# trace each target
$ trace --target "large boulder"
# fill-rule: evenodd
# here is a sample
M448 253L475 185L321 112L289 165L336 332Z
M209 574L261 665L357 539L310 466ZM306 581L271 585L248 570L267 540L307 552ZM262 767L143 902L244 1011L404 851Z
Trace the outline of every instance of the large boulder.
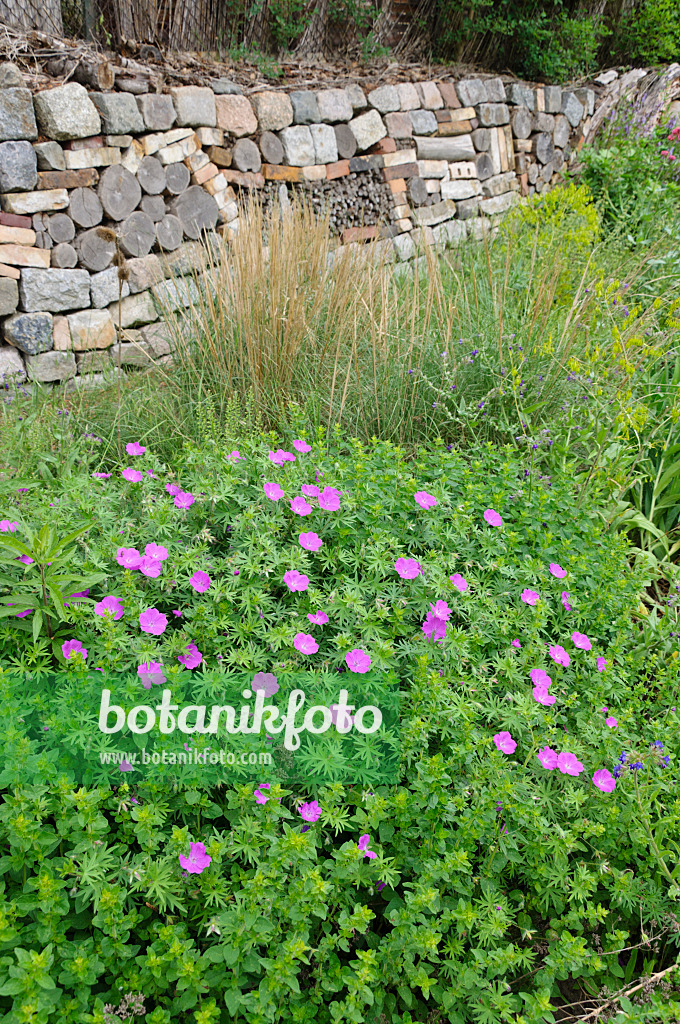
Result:
M5 339L9 344L29 355L33 355L48 351L53 347L53 317L49 312L16 313L5 320L2 328Z
M22 87L0 89L0 141L11 140L30 140L37 139L38 133L35 117L32 93L27 89Z
M37 93L34 98L35 112L41 132L50 139L67 140L91 137L99 134L101 129L101 120L97 109L83 86L73 81L64 85Z
M21 277L19 289L22 307L26 312L41 311L57 312L61 311L86 308L90 306L90 275L86 269L50 269L24 268L21 272Z
M110 135L124 135L130 133L142 133L145 129L145 123L134 96L128 93L121 92L119 93L91 93L90 97L100 114L103 130Z

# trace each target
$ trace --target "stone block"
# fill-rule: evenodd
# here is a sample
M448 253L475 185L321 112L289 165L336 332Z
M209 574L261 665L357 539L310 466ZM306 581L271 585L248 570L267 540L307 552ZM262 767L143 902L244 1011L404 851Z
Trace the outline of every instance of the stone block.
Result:
M181 128L176 128L163 132L158 132L146 135L141 140L135 140L141 147L140 151L142 156L153 155L162 149L188 138L192 137L195 133L191 127L185 127Z
M454 246L459 244L467 237L466 224L458 220L450 220L435 226L432 230L435 244L442 244L450 246Z
M383 167L396 167L400 165L413 163L416 159L416 153L414 148L406 148L383 155Z
M26 375L25 366L22 358L14 347L10 346L0 346L0 383L13 380L17 383L25 379Z
M151 289L160 313L171 311L192 306L200 301L200 294L195 281L191 277L163 281Z
M477 215L479 204L479 197L472 197L472 198L458 202L456 206L457 213L460 220L467 220Z
M152 253L143 257L128 259L126 263L126 268L129 273L128 283L131 293L135 294L147 290L164 279L165 275L163 266L159 257Z
M142 340L148 345L156 357L161 357L169 354L175 348L175 336L172 329L166 321L162 320L158 322L141 328L140 332Z
M481 103L478 108L478 116L481 127L491 127L509 123L510 117L508 106L503 103L499 104L495 103Z
M416 83L416 89L420 98L422 107L428 110L436 110L444 107L444 101L441 93L436 83L432 81Z
M387 130L377 110L373 109L354 118L349 122L349 126L356 140L358 150L365 150L387 136Z
M523 106L532 112L536 106L534 90L529 86L520 82L512 82L507 88L507 95L509 102L519 106Z
M65 165L64 152L61 146L55 140L43 143L34 143L34 149L36 154L38 171L60 171L65 169Z
M416 247L410 233L404 233L394 237L392 241L398 260L402 262L414 258Z
M338 156L336 138L334 128L329 124L313 124L308 127L312 137L315 156L315 163L320 164L329 164L337 162Z
M289 127L293 122L293 108L289 95L279 92L268 91L254 94L250 99L256 115L260 131L276 131Z
M237 137L253 134L258 131L258 121L250 102L245 96L233 95L222 95L215 98L217 117L217 126L223 130Z
M479 207L482 213L489 216L504 213L518 202L518 193L515 191L510 191L490 198L480 199L479 203Z
M76 353L76 364L80 375L86 374L101 373L106 371L112 369L113 365L109 351L103 350L91 350L82 352Z
M221 129L214 127L197 127L195 133L202 147L222 146L224 141L224 134Z
M477 156L474 161L463 161L453 162L448 164L449 172L449 179L452 180L466 179L478 177L477 162Z
M280 132L279 137L283 146L285 159L289 165L300 167L315 163L315 154L314 145L310 129L305 125L296 125L291 127L286 127Z
M413 135L414 127L409 113L402 113L398 111L392 114L386 114L383 120L387 128L387 131L391 138L409 138ZM427 113L419 111L415 113Z
M399 83L396 87L400 103L400 110L406 112L417 109L421 106L420 97L416 86L410 83Z
M491 177L485 180L481 185L481 195L486 198L498 196L510 190L515 190L517 183L515 172L512 170Z
M156 321L159 317L150 290L133 295L129 295L121 301L121 325L123 329L140 326ZM108 308L117 327L119 322L118 313L118 303L114 302Z
M170 93L175 109L177 125L181 127L195 127L199 126L216 127L217 121L215 96L211 88L196 86L171 87Z
M22 86L24 82L20 69L14 64L10 62L4 62L0 64L0 89L5 89L11 87Z
M408 116L411 122L412 129L412 133L423 135L436 132L438 123L434 114L429 110L419 110L411 110Z
M0 144L0 192L26 192L34 189L37 181L37 158L34 148L29 141L7 141Z
M38 382L53 382L67 380L76 376L76 364L73 353L53 350L36 355L31 355L26 357L27 375L29 379Z
M241 88L238 84L227 78L221 77L211 82L212 91L217 95L238 95L242 94Z
M204 269L206 256L205 251L200 242L190 241L185 243L172 253L164 255L161 259L165 277L178 277L185 276Z
M103 308L118 300L119 292L118 270L115 266L91 275L91 298L92 306L96 308ZM124 281L122 285L122 298L126 297L131 293L128 282ZM116 311L112 311L117 323L117 306Z
M150 346L140 338L129 342L117 343L111 348L110 353L113 365L141 367L148 367L152 365L154 361L154 354Z
M297 90L288 94L293 105L294 119L294 123L299 124L308 125L319 122L321 118L315 93L307 90ZM274 163L279 161L268 161Z
M90 276L87 270L77 269L47 269L27 268L22 270L19 288L22 308L28 312L39 311L56 312L75 309L82 309L90 307Z
M507 99L505 85L499 77L485 80L486 89L489 103L505 103Z
M47 312L20 312L10 316L4 321L2 328L5 340L14 347L29 355L34 355L48 351L53 347L53 316Z
M574 93L566 91L562 93L561 108L561 113L565 115L572 128L576 128L584 118L585 114L584 108Z
M438 87L444 101L446 107L452 110L460 107L461 105L456 88L454 83L450 82L439 82Z
M432 226L437 224L454 216L456 212L456 205L452 200L444 199L429 206L421 207L413 211L413 218L416 224L420 226Z
M425 179L444 179L448 180L449 175L448 170L448 163L443 160L418 160L418 171L420 176Z
M447 199L459 201L471 198L479 194L481 189L480 182L476 179L460 179L458 180L441 182L441 193L442 199Z
M109 134L142 133L145 129L145 123L134 96L126 92L110 93L91 93L90 98L100 114L103 131Z
M365 94L363 90L358 84L353 83L345 86L345 90L354 111L359 110L364 110L368 107L368 102Z
M353 117L353 107L347 92L343 89L329 89L316 92L316 97L319 114L318 120L330 123L348 122Z
M475 107L479 104L486 103L490 100L483 80L478 79L468 79L462 80L456 83L457 91L460 102L465 107L471 106Z
M402 108L398 90L395 86L384 85L372 90L368 95L368 105L380 113L385 113L398 111Z
M49 138L59 140L79 139L99 134L101 127L101 120L97 109L83 86L75 82L69 82L64 85L37 93L34 98L35 113L41 132Z
M472 141L471 136L467 134L453 137L445 137L429 138L415 137L418 159L443 159L449 162L474 159L475 151Z
M0 90L0 141L11 140L32 140L37 139L38 135L34 111L33 99L30 91L22 87L13 87Z
M150 93L135 97L136 103L144 123L145 129L151 131L166 131L172 128L176 118L174 103L171 95Z
M227 168L231 167L232 159L232 149L220 146L210 146L206 151L210 161L220 168Z
M546 113L560 113L562 110L562 89L558 86L544 86L544 104Z
M134 140L132 135L128 134L108 134L103 137L103 145L107 147L125 149L132 145Z
M17 281L12 279L11 278L0 278L0 316L12 315L16 310L18 306L19 298L18 286Z
M68 322L71 340L71 348L76 351L82 351L92 349L107 349L116 342L116 332L112 313L107 309L92 309L69 314L66 318Z

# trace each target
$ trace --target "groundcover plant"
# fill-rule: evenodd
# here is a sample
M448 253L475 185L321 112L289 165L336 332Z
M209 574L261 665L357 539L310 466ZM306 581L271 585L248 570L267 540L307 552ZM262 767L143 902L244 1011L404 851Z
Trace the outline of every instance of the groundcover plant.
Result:
M69 473L49 483L15 477L2 482L0 672L3 689L0 833L0 1008L8 1024L108 1024L135 1019L151 1024L235 1022L523 1022L575 1020L616 992L616 1020L677 1020L672 971L678 949L680 804L677 794L678 721L677 582L671 582L665 614L652 619L639 604L646 573L629 567L626 538L606 530L598 511L578 501L569 477L527 478L526 461L516 452L483 447L461 456L440 442L409 456L389 443L348 441L319 433L296 437L248 439L230 452L213 443L184 449L170 468L141 442L130 443L123 465L103 467L84 448ZM248 672L270 694L279 674L294 671L336 672L345 686L369 671L394 675L401 691L400 768L397 784L363 787L352 776L328 786L309 776L295 787L243 778L216 785L156 785L122 771L117 785L86 787L65 776L48 782L45 741L22 732L27 692L17 680L64 674L75 682L96 670L137 675L141 704L181 673ZM636 979L653 973L662 986L642 1011L632 1002ZM43 732L69 729L47 702L40 708Z

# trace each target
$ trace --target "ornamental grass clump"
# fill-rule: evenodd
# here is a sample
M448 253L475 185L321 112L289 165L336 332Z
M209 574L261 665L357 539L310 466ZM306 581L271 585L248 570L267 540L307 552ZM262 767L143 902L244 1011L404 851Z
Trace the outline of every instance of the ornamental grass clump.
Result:
M676 788L680 696L675 608L648 624L637 610L646 574L628 566L625 539L608 531L594 510L577 506L572 480L555 475L550 486L528 485L517 452L481 447L466 461L440 443L411 457L388 442L362 443L305 431L240 443L238 460L228 450L187 448L169 469L148 443L135 460L139 482L85 464L60 487L5 491L0 638L0 767L3 894L0 909L0 1009L13 1020L30 1004L44 1024L98 1024L126 992L143 994L146 1019L156 1024L223 1022L425 1021L433 1014L459 1024L515 1019L537 1024L577 1008L583 1015L648 972L670 979L680 945L675 918L680 830ZM57 666L76 687L97 670L129 673L143 703L184 672L210 686L209 673L248 672L254 688L273 696L287 671L334 673L348 690L367 672L380 673L401 691L400 768L395 784L358 786L353 765L344 781L324 785L311 759L302 782L289 785L238 769L221 785L184 784L160 789L122 761L117 785L85 786L51 775L55 750L85 741L88 722L60 715L48 701L31 704L15 673L44 676ZM19 562L17 545L48 518L58 539L75 533L87 509L91 525L70 554L72 579L91 581L83 591L47 595L67 611L50 634L16 612L23 595L34 592L45 555ZM303 493L312 511L302 519L289 504ZM301 546L301 523L323 543ZM142 572L144 557L160 563L159 575ZM277 483L281 498L266 496L264 483ZM177 506L177 493L192 494L193 503ZM279 450L296 458L271 460Z

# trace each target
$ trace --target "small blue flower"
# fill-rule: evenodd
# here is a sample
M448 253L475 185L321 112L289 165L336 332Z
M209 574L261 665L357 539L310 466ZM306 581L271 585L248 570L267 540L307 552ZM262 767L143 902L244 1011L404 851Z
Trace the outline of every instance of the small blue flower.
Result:
M613 768L613 769L612 773L614 778L618 779L620 776L622 772L622 767L618 765Z
M637 761L631 764L631 769L636 770L642 769L644 766L642 762Z
M658 740L657 740L653 742L653 746L659 749L663 749L663 742Z

